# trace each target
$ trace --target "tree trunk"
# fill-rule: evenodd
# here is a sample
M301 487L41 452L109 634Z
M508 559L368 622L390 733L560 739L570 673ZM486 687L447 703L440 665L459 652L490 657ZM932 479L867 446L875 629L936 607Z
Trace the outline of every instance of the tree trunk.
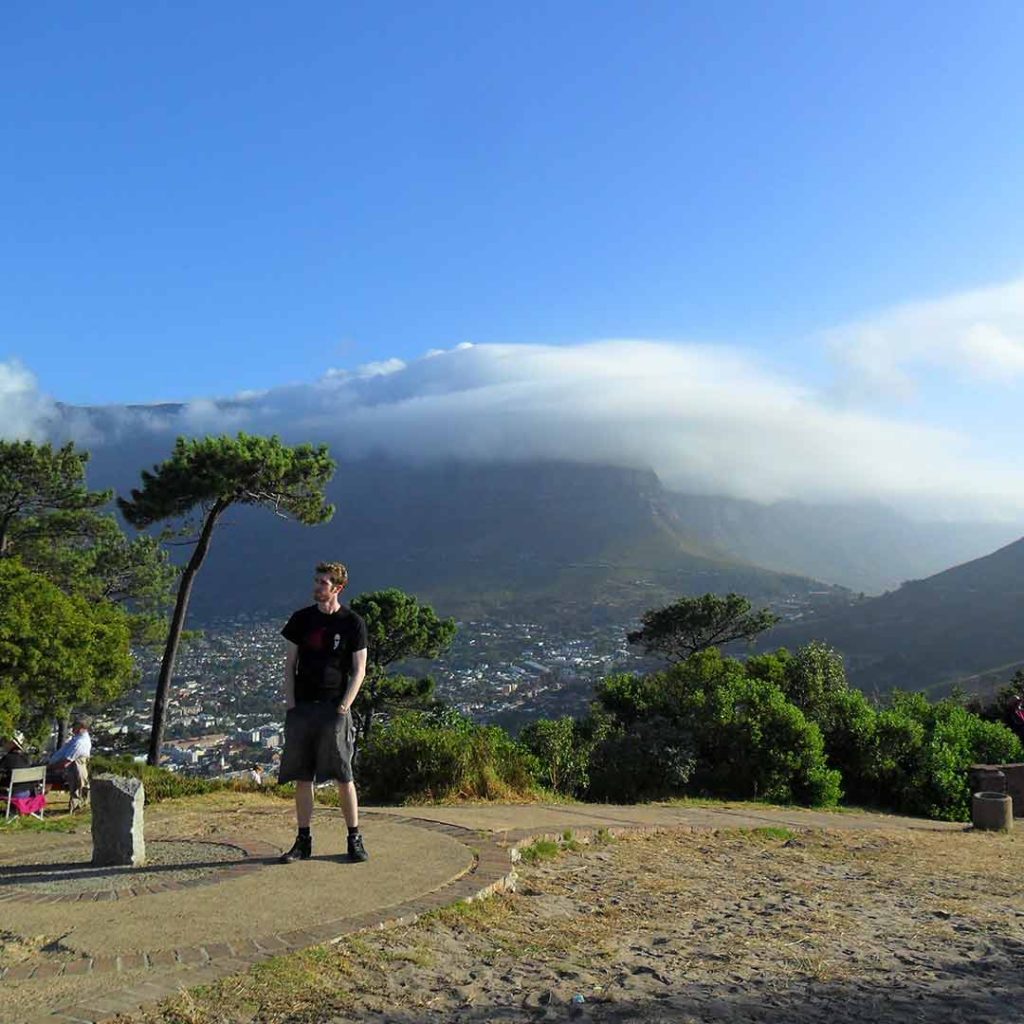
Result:
M11 522L13 518L13 513L7 515L0 520L0 558L5 557L7 553L7 549L9 540L9 530Z
M150 737L147 765L154 766L159 765L164 728L167 694L171 680L194 578L201 567L208 551L214 527L219 516L230 504L229 500L218 499L207 515L195 549L182 574L179 586L154 698L153 719Z

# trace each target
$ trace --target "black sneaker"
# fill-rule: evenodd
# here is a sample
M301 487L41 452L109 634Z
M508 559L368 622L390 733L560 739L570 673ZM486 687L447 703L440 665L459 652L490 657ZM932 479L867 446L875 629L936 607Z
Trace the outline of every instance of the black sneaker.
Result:
M311 836L306 836L298 835L291 848L280 856L279 863L286 864L291 863L297 860L306 860L311 858L312 849Z
M358 833L348 835L347 846L348 857L352 861L363 862L368 860L369 856L364 846L362 835Z

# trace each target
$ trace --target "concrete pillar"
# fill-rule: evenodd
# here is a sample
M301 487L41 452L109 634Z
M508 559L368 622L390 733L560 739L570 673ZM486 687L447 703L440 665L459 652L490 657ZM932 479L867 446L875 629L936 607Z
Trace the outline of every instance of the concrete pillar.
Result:
M145 865L144 817L143 813L144 793L142 782L136 778L105 774L94 777L91 784L93 856L92 864L98 866L130 866L139 867Z

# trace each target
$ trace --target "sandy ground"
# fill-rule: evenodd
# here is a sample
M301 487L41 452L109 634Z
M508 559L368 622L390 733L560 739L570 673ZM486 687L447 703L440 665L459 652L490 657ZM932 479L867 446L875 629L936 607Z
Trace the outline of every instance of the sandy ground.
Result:
M789 835L771 831L684 832L629 837L524 868L517 894L491 898L394 931L372 934L270 963L131 1020L148 1024L271 1024L442 1021L484 1022L536 1020L718 1022L992 1022L1024 1021L1024 834L858 833L823 830Z

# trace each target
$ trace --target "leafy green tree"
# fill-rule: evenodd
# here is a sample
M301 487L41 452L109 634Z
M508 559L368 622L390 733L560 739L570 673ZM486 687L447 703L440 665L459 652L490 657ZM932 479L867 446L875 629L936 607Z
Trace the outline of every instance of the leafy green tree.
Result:
M659 713L638 719L628 726L610 730L592 746L588 766L589 798L630 803L671 797L684 792L695 770L694 738L676 721Z
M206 557L216 525L227 510L234 505L260 506L308 525L323 523L332 517L335 508L326 502L324 491L336 468L325 446L300 445L292 447L284 445L277 436L263 437L240 433L235 437L178 438L171 457L151 472L142 472L142 487L131 491L131 499L118 498L118 505L127 522L139 528L174 519L199 528L192 555L182 571L156 689L148 758L149 765L159 764L168 691L194 580Z
M874 787L869 782L876 728L876 709L860 690L849 688L842 659L838 652L824 643L813 641L792 653L785 649L748 659L745 664L746 674L775 683L790 702L821 730L829 765L840 771L847 797L855 801L875 801Z
M9 727L15 723L36 737L48 731L51 720L64 718L75 708L106 704L118 696L133 676L128 620L123 610L107 602L92 603L80 596L68 596L48 581L22 566L17 559L0 559L0 724Z
M558 719L541 719L530 722L520 732L519 741L536 756L540 765L541 781L556 792L579 796L590 786L589 763L594 744L583 724L569 716L564 716Z
M440 619L431 606L420 604L416 597L396 588L364 593L352 601L350 607L364 619L367 629L367 671L363 686L353 708L360 736L365 738L371 735L374 716L386 706L422 707L433 698L433 683L427 688L425 681L387 673L391 666L409 659L433 659L449 649L456 634L454 618Z
M53 582L67 594L79 594L92 601L110 601L128 610L133 644L147 645L161 642L166 636L166 617L179 573L158 539L147 534L141 534L131 539L126 537L113 516L88 510L77 513L54 513L53 521L64 520L66 528L48 531L50 535L18 538L14 545L21 560L26 566Z
M156 539L145 535L128 540L113 515L97 510L111 498L110 491L89 491L84 484L89 452L77 451L71 443L55 451L50 445L0 441L0 550L5 558L16 555L25 566L54 583L67 594L84 596L91 601L111 601L129 608L134 643L150 642L158 631L158 614L168 606L177 571Z
M628 643L641 645L646 653L662 656L674 663L704 650L742 639L750 641L776 624L779 618L767 609L755 611L746 597L733 593L723 596L709 593L696 598L682 597L666 607L645 612L641 620L641 628L628 634Z
M84 486L85 469L90 454L76 450L73 441L56 450L49 443L38 445L31 441L0 441L0 558L12 553L12 538L17 535L20 541L61 537L67 529L67 518L57 517L53 513L76 513L101 507L111 499L111 492L91 492Z
M625 731L640 734L654 722L663 735L672 735L679 770L684 767L683 755L689 747L695 765L686 790L735 797L757 797L785 803L794 802L829 805L840 797L840 773L827 767L821 731L788 701L775 681L747 675L743 663L723 656L714 648L699 652L661 672L645 676L615 677L597 686L596 705L623 723ZM635 745L649 757L655 756L649 745L644 747Z

